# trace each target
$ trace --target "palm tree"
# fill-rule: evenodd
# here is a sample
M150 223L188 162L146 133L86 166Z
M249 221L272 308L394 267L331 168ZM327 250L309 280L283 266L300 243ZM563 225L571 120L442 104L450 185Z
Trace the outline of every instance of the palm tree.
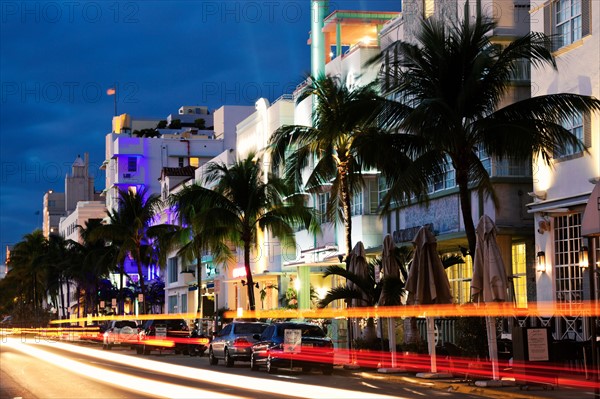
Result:
M524 62L528 62L534 67L550 66L556 69L556 63L550 49L550 39L541 33L530 33L503 46L492 43L491 39L495 23L477 14L474 23L468 18L447 27L443 21L432 18L424 20L415 44L401 41L395 43L383 52L382 58L397 60L382 78L384 93L394 99L378 119L388 131L395 134L376 132L361 142L372 163L379 159L378 167L387 178L390 188L387 205L393 200L403 201L410 197L406 190L420 191L439 174L451 166L455 171L461 207L470 253L474 253L476 244L474 223L472 219L470 189L476 189L483 194L490 195L497 205L489 175L478 156L478 150L500 160L509 158L527 163L535 154L548 163L555 153L568 146L578 150L583 150L583 144L560 124L576 115L600 110L600 101L588 96L565 93L535 96L498 109L510 88L513 77L523 69ZM415 162L403 173L399 173L398 163L408 163L407 158Z
M171 194L168 199L169 206L174 207L177 211L180 227L161 240L167 249L178 248L177 255L189 262L196 261L197 268L196 272L198 301L197 310L198 318L203 314L202 303L202 256L205 251L210 251L214 262L225 261L230 255L230 251L225 242L229 230L228 226L210 224L205 218L208 210L207 203L202 201L203 192L194 185L188 185L178 192Z
M346 254L350 255L352 249L351 234L352 230L351 211L352 196L361 191L363 184L362 173L369 165L364 164L360 146L356 146L355 139L369 129L370 116L376 111L381 104L372 85L361 87L349 87L337 77L329 76L321 76L317 78L311 77L309 86L297 100L301 101L313 94L313 126L287 125L279 128L270 139L273 167L278 168L280 164L285 163L285 174L299 186L311 191L322 189L323 185L331 184L331 194L327 206L327 214L331 220L341 220L345 227ZM305 182L300 181L302 173L313 159L317 160Z
M276 238L294 241L294 229L298 227L309 228L313 231L317 229L311 209L305 207L301 195L295 194L284 180L271 175L264 180L261 160L251 154L230 166L214 162L207 164L203 183L213 189L209 189L196 184L186 189L182 195L182 208L200 210L202 226L198 230L219 231L226 228L226 241L243 247L249 305L251 310L255 310L254 284L250 264L250 250L257 245L257 233L266 229Z
M402 258L401 248L396 248L394 255L398 261L400 269L400 277L390 276L384 276L378 283L375 277L376 270L381 270L382 264L381 258L376 258L368 261L367 275L364 277L337 265L327 267L322 277L334 275L341 276L352 283L350 286L346 285L341 285L330 289L322 299L318 302L318 306L322 308L337 300L343 300L348 302L351 300L359 300L359 306L366 306L371 307L377 305L382 298L387 305L400 305L407 275L406 264L401 262ZM372 317L367 320L367 327L364 332L364 338L368 341L375 339L374 319Z
M10 261L10 265L12 269L9 273L18 283L18 301L22 305L23 315L33 313L34 317L38 317L46 294L47 263L44 261L44 257L47 252L48 242L41 230L36 230L31 233L25 235L22 241L16 244L11 252Z
M130 255L137 267L141 292L146 298L146 288L144 276L144 266L147 266L146 246L150 245L150 238L148 234L148 229L154 222L161 203L160 197L156 194L148 195L147 189L136 191L123 189L119 191L118 209L107 211L110 223L97 227L91 234L91 240L102 238L119 246L117 259L122 271L126 257ZM146 304L145 300L143 307L145 314ZM121 290L123 289L123 284L121 284Z

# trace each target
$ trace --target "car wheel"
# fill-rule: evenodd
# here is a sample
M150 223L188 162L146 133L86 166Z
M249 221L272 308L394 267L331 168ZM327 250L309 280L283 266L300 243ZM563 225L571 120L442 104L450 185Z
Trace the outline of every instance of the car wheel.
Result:
M225 349L224 356L225 367L233 367L234 363L234 361L231 357L229 353L228 349Z
M267 359L266 365L267 373L271 374L275 373L277 369L273 365L271 356L269 355Z
M331 375L333 372L333 366L326 366L322 368L322 373L325 375Z
M213 365L217 365L218 361L218 360L214 355L212 348L209 351L209 364L215 366Z
M255 353L251 354L250 363L250 367L251 371L258 371L259 367L257 363L256 364Z

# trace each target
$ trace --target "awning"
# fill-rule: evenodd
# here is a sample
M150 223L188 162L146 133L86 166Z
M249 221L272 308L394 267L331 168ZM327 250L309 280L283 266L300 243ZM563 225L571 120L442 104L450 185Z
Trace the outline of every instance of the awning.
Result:
M570 207L586 204L591 193L584 193L578 195L535 202L527 204L528 209L528 213L549 212L568 212Z
M600 236L600 182L596 183L596 184L594 189L589 197L582 219L581 232L581 236Z

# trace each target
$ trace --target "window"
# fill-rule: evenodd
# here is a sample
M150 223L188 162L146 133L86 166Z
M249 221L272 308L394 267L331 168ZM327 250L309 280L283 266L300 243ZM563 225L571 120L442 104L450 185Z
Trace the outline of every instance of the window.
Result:
M571 132L576 138L582 142L585 147L591 147L591 125L589 115L577 114L564 123L563 127ZM579 153L574 146L566 146L563 150L554 154L555 158L565 157Z
M137 158L135 157L128 157L127 160L127 171L130 172L137 172Z
M554 222L554 259L557 303L578 303L582 301L583 297L583 276L582 269L579 265L579 253L581 246L580 228L581 226L581 213L577 213L555 217Z
M544 30L546 35L553 36L552 50L556 50L573 43L590 34L591 10L591 0L555 0L548 3L544 10Z
M377 214L380 202L379 195L379 179L374 180L370 180L368 183L369 191L369 214Z
M199 167L200 161L201 160L197 157L190 157L189 161L189 165L195 167Z
M526 245L523 243L512 245L512 281L515 301L518 308L523 308L527 307L527 303L526 258Z
M319 208L320 224L326 223L330 221L327 215L327 204L330 198L330 193L328 192L326 193L322 193L318 194L318 204Z
M167 265L168 271L168 283L174 283L178 281L178 266L177 257L173 257L168 259Z
M183 157L179 157L178 160L178 165L179 167L183 167L185 166L184 163L184 159Z
M186 302L188 301L187 294L182 294L181 297L181 306L179 311L182 313L187 313L188 309L187 308L188 303Z
M176 295L172 295L168 297L168 313L176 313L177 311L177 297Z
M465 263L453 265L446 270L449 280L454 303L463 304L469 302L471 299L470 287L472 278L472 259L469 255L464 258ZM449 254L452 255L460 255L458 254Z
M363 203L362 194L362 190L358 192L353 194L351 204L351 215L354 216L358 215L362 215L362 209Z

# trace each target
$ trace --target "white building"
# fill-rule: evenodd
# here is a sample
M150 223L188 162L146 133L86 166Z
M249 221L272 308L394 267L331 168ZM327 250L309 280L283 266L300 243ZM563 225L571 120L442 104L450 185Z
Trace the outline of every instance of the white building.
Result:
M538 300L569 304L574 306L586 299L590 299L589 270L579 266L580 252L584 246L598 249L598 237L593 244L581 235L582 216L592 191L600 179L600 113L576 117L566 125L584 144L587 151L577 152L570 148L554 155L549 167L540 160L534 160L534 174L532 198L528 208L535 216L535 244L540 260L545 260L545 264L541 265L536 277ZM553 48L557 63L557 68L532 69L532 95L542 95L558 93L575 93L600 98L600 2L586 0L531 1L531 31L557 35ZM589 338L585 319L568 320L556 317L556 339L568 338L581 340ZM599 259L597 249L595 258Z

